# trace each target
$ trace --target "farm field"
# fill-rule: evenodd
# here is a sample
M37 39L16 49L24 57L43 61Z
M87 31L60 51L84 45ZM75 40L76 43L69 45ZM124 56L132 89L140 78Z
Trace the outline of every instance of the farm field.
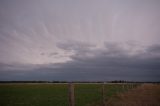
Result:
M69 106L68 94L68 84L0 84L0 106ZM75 105L78 106L101 106L102 104L102 84L75 84ZM136 87L136 85L129 86L129 84L105 84L105 91L104 93L106 101L113 96L117 94L125 92L134 87Z
M143 85L135 89L130 90L127 92L121 94L117 94L117 95L110 98L111 99L106 102L107 106L160 106L160 85L152 84L143 84Z

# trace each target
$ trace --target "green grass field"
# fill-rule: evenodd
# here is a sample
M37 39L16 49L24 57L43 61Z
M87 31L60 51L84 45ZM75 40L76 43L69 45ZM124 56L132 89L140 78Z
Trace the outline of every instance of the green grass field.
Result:
M0 84L0 106L68 106L68 85L66 84ZM102 101L102 85L100 84L75 84L75 102L76 106L90 106L101 105ZM124 85L119 84L106 84L105 87L105 97L106 99L120 92L122 92L127 91L128 87L122 87ZM125 85L126 86L127 86L127 84Z

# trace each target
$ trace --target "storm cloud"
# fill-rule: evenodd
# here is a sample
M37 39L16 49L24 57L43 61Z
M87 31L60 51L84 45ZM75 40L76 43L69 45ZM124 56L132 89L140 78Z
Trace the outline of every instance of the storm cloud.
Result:
M26 79L30 78L30 80L35 80L39 79L48 80L66 80L71 81L75 80L80 81L96 81L115 80L119 80L150 81L155 81L160 80L159 75L160 77L160 53L159 49L160 45L153 45L149 47L151 48L142 48L136 52L132 53L131 53L135 47L129 47L133 49L126 48L129 50L127 50L121 46L119 46L123 44L119 43L114 44L112 43L105 43L105 48L101 49L94 47L91 45L83 46L87 44L82 44L78 42L77 45L74 41L74 43L70 43L66 44L66 43L61 44L60 48L65 50L69 52L73 52L73 55L70 56L71 60L67 62L63 63L52 64L34 65L20 65L22 64L16 65L9 65L1 64L1 75L4 75L3 77L1 76L1 80L6 79L8 79L7 78L11 80L13 78L21 80L26 78Z
M1 0L0 3L0 80L70 80L74 81L79 80L87 81L122 80L147 81L160 81L160 26L160 0L120 0L89 0L85 1L77 0L59 0L61 1L53 0L38 0L32 1L28 0L24 1L16 0L12 1L6 0Z

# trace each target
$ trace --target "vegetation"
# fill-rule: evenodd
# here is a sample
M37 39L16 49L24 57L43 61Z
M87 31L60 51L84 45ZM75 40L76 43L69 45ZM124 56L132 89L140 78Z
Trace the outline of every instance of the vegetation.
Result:
M68 104L68 100L67 96L68 92L67 89L67 85L63 84L56 85L56 84L21 84L7 84L3 85L0 85L0 106L67 106Z
M160 85L158 84L143 84L143 85L135 89L129 91L122 94L118 94L115 96L111 98L110 99L107 103L107 106L160 106Z
M68 106L68 84L46 84L48 83L35 84L29 83L31 84L0 84L0 106ZM75 98L76 106L86 106L101 105L102 103L102 84L75 84ZM126 91L132 87L127 84L106 84L105 87L105 98L106 100L120 92L122 92Z

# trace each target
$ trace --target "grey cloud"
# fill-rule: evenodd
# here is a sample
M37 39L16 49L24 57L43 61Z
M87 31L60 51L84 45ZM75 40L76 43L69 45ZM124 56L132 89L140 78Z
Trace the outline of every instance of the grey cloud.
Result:
M151 45L147 50L147 52L154 53L158 53L160 56L160 45L158 44L156 45Z
M49 57L56 56L60 53L57 52L51 52L53 53L49 53Z
M59 55L59 53L57 52L46 53L42 52L43 53L39 53L41 54L39 55L46 56L50 57Z
M151 56L148 53L148 57L146 57L147 52L137 54L133 55L126 55L129 53L124 53L121 55L122 54L121 50L117 44L111 45L113 44L108 44L107 49L97 51L96 49L86 49L89 50L85 52L84 53L82 48L89 48L86 46L80 48L74 55L70 57L72 60L65 63L49 64L39 66L29 71L17 72L22 73L17 75L15 70L15 74L12 75L14 76L21 76L20 79L23 76L27 77L31 79L40 79L47 80L45 79L52 80L81 80L85 81L92 80L96 80L100 81L105 80L120 80L149 81L158 81L160 80L159 75L160 77L160 56L155 57ZM8 76L9 74L6 70L6 72L3 71L3 75L4 75ZM72 50L76 51L77 49L78 43L76 47L77 48L67 49L68 50ZM155 48L153 47L157 48L158 45L153 45L149 47ZM152 48L145 48L146 50L150 50ZM92 56L85 55L88 53L92 55ZM116 53L116 55L111 56L111 51L113 55L114 54ZM5 80L5 77L0 78ZM129 51L123 51L123 49L122 50L123 52L127 52ZM80 43L79 46L83 46ZM12 76L11 72L10 76ZM2 63L1 68L3 65ZM110 52L109 54L107 53Z
M72 71L70 72L76 73L84 72L84 74L88 74L88 77L94 75L96 78L96 75L100 74L101 75L107 75L102 77L99 76L99 79L107 79L107 77L109 77L114 76L112 77L118 76L122 78L120 79L126 79L127 76L129 80L129 77L133 77L140 79L152 80L152 78L158 80L160 80L158 77L160 74L159 69L160 71L160 56L154 57L146 52L133 55L128 55L127 51L123 51L123 48L119 48L118 44L108 44L106 50L97 51L95 50L87 51L92 55L93 53L93 57L88 56L87 58L86 52L84 53L82 49L82 51L78 50L78 55L76 54L70 57L73 59L73 60L67 63L61 64L63 65L59 68L63 70L65 70ZM141 48L147 50L153 48L158 48L157 45L152 45L151 48ZM112 53L112 57L111 55ZM146 56L147 54L147 58Z
M121 47L119 43L107 43L106 48L100 50L94 49L90 49L90 46L84 46L80 44L78 45L77 43L76 47L80 46L82 48L80 49L72 48L72 50L76 51L75 55L72 55L71 57L74 65L74 62L80 62L80 60L83 60L84 64L91 64L95 65L98 64L110 65L110 64L115 65L132 66L133 69L135 65L136 66L140 66L144 64L147 66L151 65L151 63L158 65L159 60L160 56L154 57L151 55L149 54L156 52L152 50L152 49L159 48L159 46L157 45L153 45L149 47L143 48L141 48L147 51L138 54L130 55L129 54L130 51L124 50L123 48L119 48ZM156 49L157 53L158 53L160 53L160 51L158 52L158 50ZM67 45L65 45L67 49L68 45ZM71 48L72 46L71 44L69 47ZM83 51L86 50L85 52ZM147 54L147 58L146 56ZM65 64L67 64L66 62ZM90 55L87 55L88 54Z
M40 55L44 55L46 54L42 52L41 54L40 52Z
M95 45L94 44L90 44L85 42L75 41L68 41L61 43L62 42L57 43L57 45L56 46L61 49L66 50L80 51L85 51L93 47L95 47Z
M54 52L59 51L53 46L57 45L56 46L64 50L71 50L75 52L90 52L87 50L92 48L90 47L87 48L83 46L91 46L90 44L95 43L93 44L98 45L102 43L106 40L111 41L117 41L135 40L141 43L154 43L159 42L159 18L160 14L159 9L159 1L129 1L123 0L119 2L118 0L112 1L108 1L103 0L97 1L96 0L92 1L76 1L70 0L66 2L65 0L61 1L49 0L45 1L41 0L29 1L18 1L20 0L11 1L1 0L0 7L0 18L1 16L0 25L0 52L1 62L13 62L40 63L48 63L54 61L48 58L44 59L45 56L38 56L43 51L48 52ZM55 42L63 42L56 45ZM110 45L110 52L113 46ZM73 41L75 40L79 41L78 43ZM84 43L88 41L89 45ZM54 62L58 62L55 58ZM117 49L112 49L113 50L119 50Z
M12 1L6 0L0 0L0 74L0 79L43 79L61 79L89 80L107 80L111 79L146 80L159 80L160 48L159 44L160 34L160 11L160 1L156 0L140 0L142 1L134 0L121 0L123 1L115 0L91 0L87 1L77 0L79 1L71 0L61 0L63 1L55 0L38 0L32 1L28 0L24 1L16 0ZM128 40L127 44L116 42L124 42ZM141 47L138 43L146 45ZM130 40L135 41L139 43L130 42ZM114 43L107 42L112 40ZM36 64L42 64L40 65L34 65Z

